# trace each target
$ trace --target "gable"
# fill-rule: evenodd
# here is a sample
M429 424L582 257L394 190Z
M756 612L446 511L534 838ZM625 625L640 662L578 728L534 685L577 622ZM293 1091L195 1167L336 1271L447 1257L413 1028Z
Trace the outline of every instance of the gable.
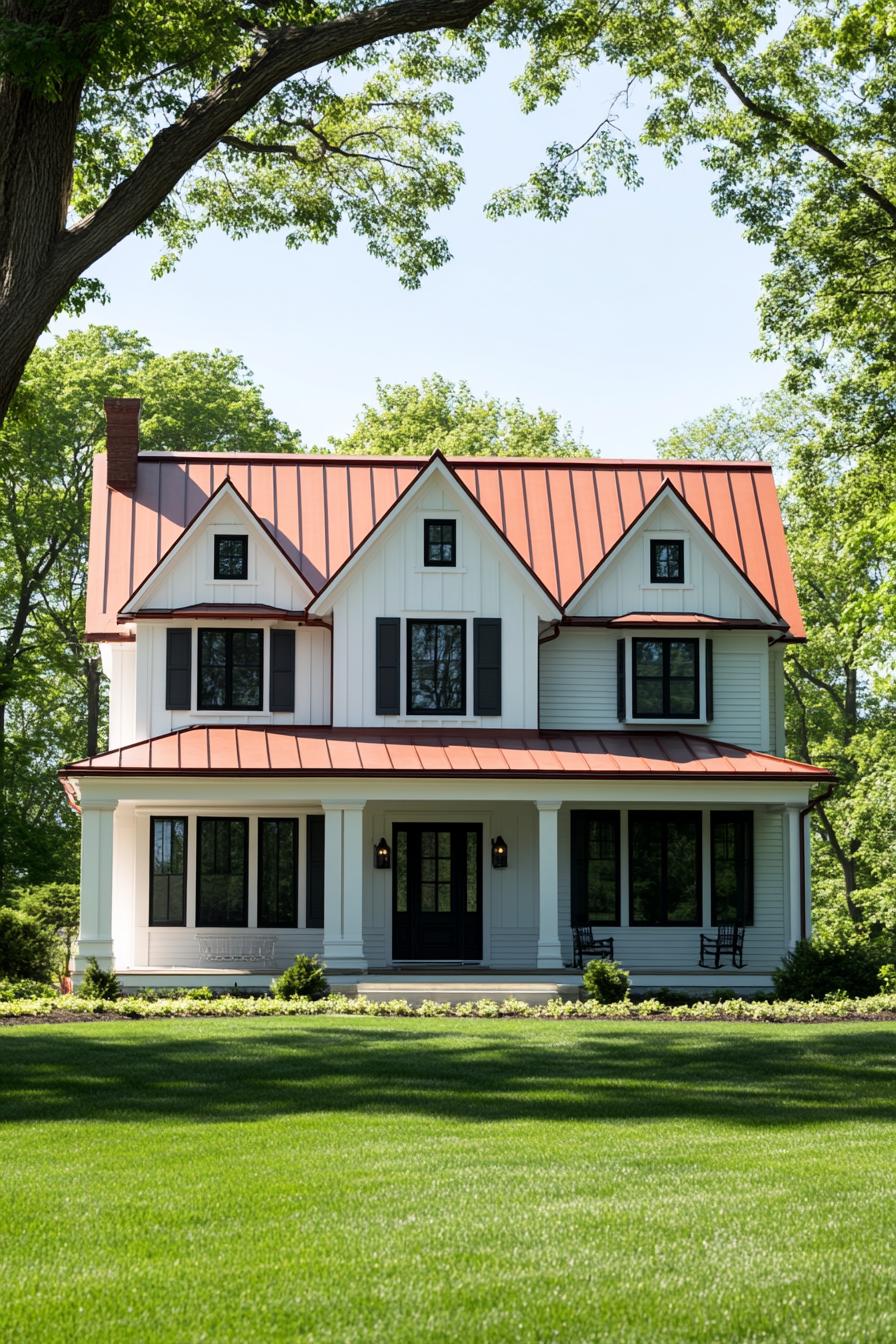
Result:
M436 454L394 505L316 597L309 610L318 615L327 614L338 599L339 593L380 549L388 550L384 580L404 610L480 610L484 564L495 567L527 592L544 619L556 619L561 613L553 598L462 484L441 455ZM424 561L424 528L427 520L453 523L456 537L456 563L448 568L428 568Z
M667 482L600 563L567 605L566 614L575 617L610 617L638 613L658 613L672 615L692 613L729 620L781 624L780 614L765 600L695 515ZM683 570L681 581L664 582L652 573L652 545L663 541L676 543Z
M232 485L226 480L123 606L122 617L155 610L170 611L199 606L230 605L260 606L292 611L303 611L312 595L306 582ZM216 547L219 540L240 540L245 558L246 578L228 578L216 572Z

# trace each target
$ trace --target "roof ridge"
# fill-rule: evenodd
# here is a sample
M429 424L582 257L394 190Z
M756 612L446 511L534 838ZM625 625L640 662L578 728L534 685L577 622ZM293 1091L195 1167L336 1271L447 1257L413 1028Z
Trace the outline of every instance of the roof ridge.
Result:
M739 461L688 459L634 458L510 456L465 454L446 454L437 448L432 454L358 454L238 452L140 450L137 460L183 462L299 462L310 465L423 465L437 455L454 464L487 468L517 466L541 469L549 466L576 469L643 469L647 467L675 470L773 471L772 464L758 460L745 462Z

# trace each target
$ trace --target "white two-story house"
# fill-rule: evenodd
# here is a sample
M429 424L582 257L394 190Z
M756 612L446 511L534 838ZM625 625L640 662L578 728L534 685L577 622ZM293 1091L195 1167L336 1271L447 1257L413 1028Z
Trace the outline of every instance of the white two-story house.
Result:
M86 637L100 645L109 686L109 750L62 769L61 780L82 817L82 920L77 969L92 955L133 983L264 983L300 951L320 954L337 981L464 969L560 977L573 960L572 928L589 925L608 937L637 984L763 984L788 947L810 929L807 807L827 773L785 757L783 655L785 645L804 636L771 469L761 464L651 461L470 459L139 453L137 401L107 402L108 452L95 458ZM731 921L745 926L745 969L700 970L699 935Z

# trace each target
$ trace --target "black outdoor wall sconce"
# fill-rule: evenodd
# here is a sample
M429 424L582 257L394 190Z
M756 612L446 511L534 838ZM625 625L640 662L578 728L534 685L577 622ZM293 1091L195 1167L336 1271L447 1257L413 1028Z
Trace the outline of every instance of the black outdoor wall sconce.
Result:
M492 866L497 869L502 868L506 868L508 864L508 847L506 842L502 836L500 834L491 841L492 855Z
M375 848L375 868L380 869L389 869L391 866L391 852L385 837L381 837Z

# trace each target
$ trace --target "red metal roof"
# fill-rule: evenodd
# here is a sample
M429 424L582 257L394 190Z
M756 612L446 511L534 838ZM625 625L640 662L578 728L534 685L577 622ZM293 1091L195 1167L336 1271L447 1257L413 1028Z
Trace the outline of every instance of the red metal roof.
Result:
M193 726L65 766L60 772L62 780L93 775L237 775L380 776L610 778L616 779L701 777L806 781L833 779L831 773L821 768L682 732L655 733L618 731L569 733L531 730L427 730L415 729L369 730L251 726Z
M353 552L426 465L429 459L243 454L152 454L139 456L136 490L132 494L106 487L106 456L98 454L95 463L86 624L89 637L121 638L116 614L228 476L316 594ZM689 462L451 458L446 461L553 598L564 606L668 481L745 577L799 639L804 635L771 468L764 464Z

